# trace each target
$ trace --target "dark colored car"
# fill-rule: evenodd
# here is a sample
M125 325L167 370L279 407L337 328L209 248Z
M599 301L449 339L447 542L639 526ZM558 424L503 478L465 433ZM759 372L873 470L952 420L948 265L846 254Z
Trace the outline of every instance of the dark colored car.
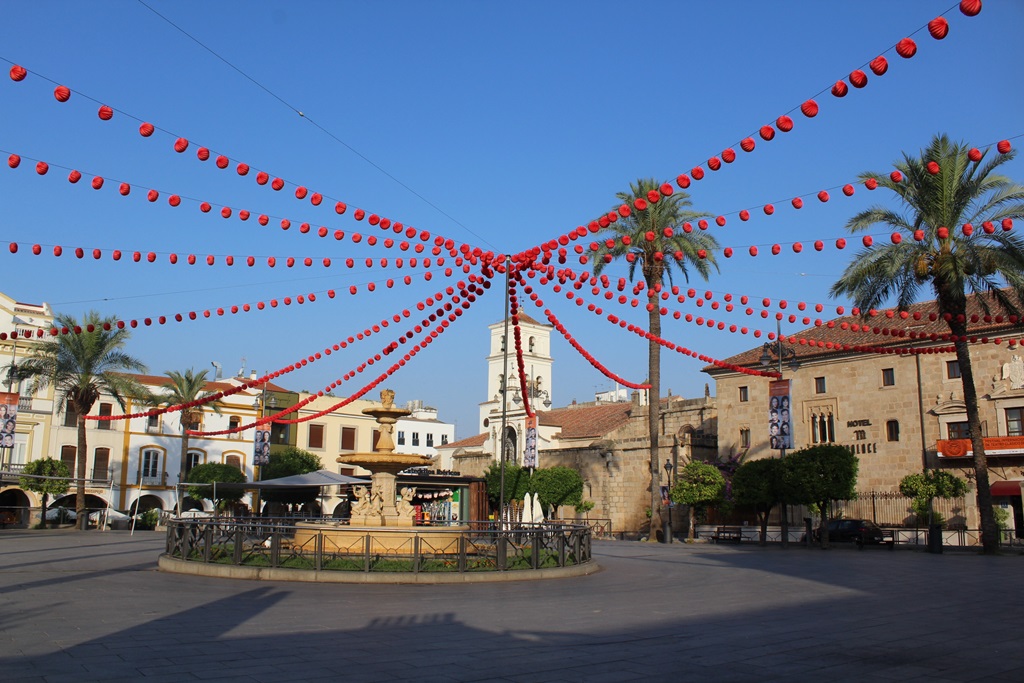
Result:
M893 544L893 535L884 531L876 524L870 520L858 519L838 519L829 522L828 526L829 542L855 542L861 544ZM820 531L815 528L814 533L814 541L820 540Z

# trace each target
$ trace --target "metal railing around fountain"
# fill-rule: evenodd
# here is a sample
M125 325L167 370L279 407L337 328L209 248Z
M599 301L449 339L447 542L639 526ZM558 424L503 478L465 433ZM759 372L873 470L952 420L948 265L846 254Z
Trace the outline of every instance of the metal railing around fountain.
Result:
M322 571L383 572L473 572L533 570L579 565L592 561L591 531L586 525L557 523L518 526L514 529L497 529L492 522L471 522L465 528L415 527L411 529L364 529L340 526L348 532L341 538L336 532L339 527L326 526L311 533L307 526L298 537L294 519L245 518L173 519L167 521L166 555L179 560L215 564Z

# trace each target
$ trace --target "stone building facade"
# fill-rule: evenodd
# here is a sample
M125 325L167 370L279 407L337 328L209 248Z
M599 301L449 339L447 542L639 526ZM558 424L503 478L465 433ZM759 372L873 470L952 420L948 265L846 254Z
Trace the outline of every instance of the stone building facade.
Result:
M904 318L889 311L869 320L847 316L828 321L785 338L783 348L796 352L797 370L789 368L789 353L784 351L783 378L791 380L793 449L821 443L846 445L859 459L858 492L894 492L905 475L935 468L946 469L969 480L973 478L960 371L952 345L941 337L950 331L942 319L932 320L934 301L913 306ZM1011 523L1022 529L1021 500L1022 466L1024 462L1024 363L1019 343L1024 328L992 313L989 317L974 300L970 310L977 320L970 328L977 336L970 350L978 394L994 501L1012 512ZM761 458L780 455L771 447L768 426L768 378L751 376L717 366L704 369L715 380L719 409L719 457ZM761 369L762 354L774 366L778 356L776 340L725 360L728 364ZM970 528L978 528L979 518L972 493L967 496L962 521ZM841 345L869 347L874 351L845 350Z

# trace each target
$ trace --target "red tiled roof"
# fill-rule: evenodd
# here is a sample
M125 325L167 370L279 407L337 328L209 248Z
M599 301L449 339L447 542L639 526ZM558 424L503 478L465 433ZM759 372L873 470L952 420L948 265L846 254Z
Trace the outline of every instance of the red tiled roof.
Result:
M546 411L537 411L539 425L561 428L560 438L564 439L598 437L605 435L627 422L633 407L633 403L612 403L590 406L573 406Z
M487 440L489 435L487 433L484 433L451 442L438 448L448 449L470 447L478 447L483 445Z
M927 301L910 306L904 315L894 309L888 309L870 317L846 316L835 318L792 334L783 334L783 343L798 353L798 360L843 355L858 352L853 350L843 349L842 345L893 348L912 347L922 345L952 345L941 336L951 334L948 325L940 316L930 321L929 315L937 312L936 301ZM978 297L972 296L967 299L968 333L976 338L1020 335L1024 325L1007 321L1008 316L993 299L989 301L989 321ZM761 367L762 344L722 361L733 365ZM732 371L709 364L702 370L710 374L728 373ZM919 320L914 319L915 312L921 315ZM853 325L859 326L858 332L853 330Z
M134 378L140 383L158 386L164 386L172 384L170 378L165 375L131 374L126 373L125 374ZM214 392L230 390L236 386L228 381L220 380L218 381L207 381L204 385L204 391ZM260 392L265 385L268 391L279 392L289 392L289 390L271 382L250 387L251 391Z

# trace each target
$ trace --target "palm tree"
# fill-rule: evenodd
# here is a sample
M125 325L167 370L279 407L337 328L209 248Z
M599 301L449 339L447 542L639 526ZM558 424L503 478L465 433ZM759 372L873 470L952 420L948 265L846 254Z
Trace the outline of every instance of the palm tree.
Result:
M985 161L985 155L972 151L963 143L951 143L945 135L938 135L917 158L905 154L896 167L906 177L898 182L887 174L861 173L861 180L873 180L898 196L903 212L880 206L870 208L851 218L846 227L853 232L868 230L875 225L888 226L903 240L860 251L831 290L833 296L850 295L857 306L866 311L894 298L897 309L904 310L929 288L951 332L960 369L973 452L977 503L980 513L984 553L997 552L999 540L992 505L977 395L968 343L967 293L973 294L986 313L992 303L1009 313L1019 313L1017 306L1024 300L1024 242L1014 233L991 224L1024 216L1024 187L993 171L1013 157L1013 152Z
M165 375L170 379L170 383L164 387L163 393L154 395L152 405L157 407L168 406L181 406L208 398L213 392L204 391L206 384L207 370L202 370L197 373L193 368L188 368L183 374L176 371L165 371ZM187 466L189 439L188 430L194 429L198 422L199 412L188 408L181 410L181 448L180 461L183 475ZM220 413L220 409L216 402L209 403L215 413Z
M617 238L611 247L602 242L594 258L594 274L599 274L610 260L627 258L629 280L634 280L638 266L650 296L663 287L666 277L671 284L676 269L688 282L691 269L707 281L713 267L717 270L715 253L719 247L717 240L703 230L684 231L682 223L711 216L688 209L693 205L688 194L679 190L665 197L658 190L663 186L654 179L639 179L630 185L630 191L616 194L620 202L632 207L636 197L648 202L646 209L630 211L629 215L610 223L604 236ZM650 340L648 354L650 467L651 475L651 527L650 540L655 540L654 523L659 516L661 503L659 446L660 416L660 344ZM661 337L661 318L657 297L651 296L647 308L649 316L649 333Z
M148 394L144 387L132 377L121 373L126 371L145 372L146 368L141 361L125 353L123 349L130 335L128 331L116 327L114 318L101 318L98 312L90 311L79 321L67 314L58 315L54 322L56 327L82 331L71 334L63 334L42 343L18 369L18 377L32 378L31 391L52 385L56 393L58 406L72 410L78 416L77 425L76 511L79 529L86 528L85 482L87 469L86 417L102 393L110 395L124 411L127 398L145 400Z

